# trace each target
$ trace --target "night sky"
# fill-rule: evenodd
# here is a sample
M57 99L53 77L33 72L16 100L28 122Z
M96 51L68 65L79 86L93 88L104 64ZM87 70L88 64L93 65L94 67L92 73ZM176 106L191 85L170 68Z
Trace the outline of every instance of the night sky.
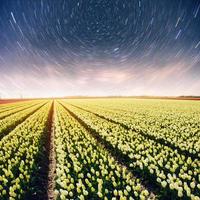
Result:
M5 98L14 97L36 97L82 95L181 95L200 95L200 1L195 0L73 0L0 0L0 96Z

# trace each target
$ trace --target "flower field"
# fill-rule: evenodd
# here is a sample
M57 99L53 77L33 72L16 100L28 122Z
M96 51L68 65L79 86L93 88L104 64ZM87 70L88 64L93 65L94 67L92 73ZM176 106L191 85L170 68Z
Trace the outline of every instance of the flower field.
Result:
M5 104L0 104L0 199L50 199L54 200L77 199L133 200L158 199L185 199L200 200L200 101L134 99L122 98L112 99L67 99L45 100L35 100Z

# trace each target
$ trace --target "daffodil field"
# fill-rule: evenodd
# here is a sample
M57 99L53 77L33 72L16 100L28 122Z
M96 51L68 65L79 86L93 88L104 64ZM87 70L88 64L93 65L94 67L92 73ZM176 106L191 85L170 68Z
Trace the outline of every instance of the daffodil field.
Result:
M34 100L0 105L0 199L6 200L25 199L50 199L54 200L75 199L133 200L158 199L185 199L200 200L200 105L199 101L119 98L77 99Z

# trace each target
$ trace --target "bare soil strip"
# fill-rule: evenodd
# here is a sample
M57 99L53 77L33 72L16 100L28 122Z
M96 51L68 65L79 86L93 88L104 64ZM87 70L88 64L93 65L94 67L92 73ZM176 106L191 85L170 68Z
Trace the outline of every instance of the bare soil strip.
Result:
M20 124L22 123L32 115L46 104L47 103L43 104L38 108L34 110L30 113L26 115L26 116L22 118L17 122L6 128L6 130L5 130L1 133L0 134L0 140L5 136L11 132L13 130Z
M73 118L79 122L81 126L83 126L92 137L96 139L97 143L101 145L105 150L109 152L112 157L121 165L126 167L135 177L140 179L143 186L148 189L148 190L151 194L152 197L158 196L155 194L159 194L162 189L157 183L156 181L152 181L146 173L147 172L141 172L141 170L140 169L136 169L133 171L129 166L129 165L131 162L130 158L126 155L122 153L119 149L115 148L107 141L100 136L97 131L88 126L88 125L75 114L71 111L64 105L61 103L60 103L64 108ZM161 198L164 199L166 198Z
M193 159L199 159L199 158L198 154L194 154L189 152L190 151L180 149L179 147L175 146L171 143L162 138L160 138L158 139L153 136L143 132L144 131L139 131L133 128L129 128L128 126L124 124L108 118L102 115L100 115L96 113L81 107L77 106L73 104L70 104L70 105L82 110L93 114L98 117L106 120L115 124L119 125L128 130L131 130L137 133L138 133L146 138L147 138L156 142L157 143L167 146L174 150L178 150L176 151L181 154L186 156L187 157L191 157Z
M48 136L48 148L47 148L49 153L48 157L49 159L48 174L47 191L47 199L50 200L54 200L55 198L54 194L55 182L55 174L56 164L55 153L54 138L55 132L54 115L55 115L54 110L54 103L53 101L53 106L51 120L50 119L51 127L50 134Z

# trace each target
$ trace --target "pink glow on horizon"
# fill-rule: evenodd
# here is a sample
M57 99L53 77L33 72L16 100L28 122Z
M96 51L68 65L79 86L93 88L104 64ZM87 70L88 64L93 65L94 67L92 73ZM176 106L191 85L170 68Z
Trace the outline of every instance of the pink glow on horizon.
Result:
M143 67L139 68L135 66L128 66L122 69L113 67L107 68L90 68L88 67L84 69L75 71L72 75L66 72L61 68L53 66L47 66L43 68L39 68L35 65L35 70L30 73L17 71L9 74L4 74L1 76L0 87L0 93L1 97L10 98L14 97L16 98L22 95L24 97L54 97L81 95L99 96L122 95L145 95L168 96L191 95L199 95L200 87L200 82L194 82L191 74L190 73L191 66L187 65L183 62L179 62L172 65L168 65L161 68L157 68L150 66L150 68L145 68Z

